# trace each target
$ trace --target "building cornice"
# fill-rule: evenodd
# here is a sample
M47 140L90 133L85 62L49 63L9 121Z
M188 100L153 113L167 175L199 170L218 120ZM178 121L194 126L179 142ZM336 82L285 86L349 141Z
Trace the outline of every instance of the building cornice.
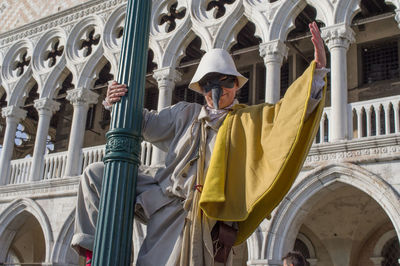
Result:
M63 197L72 196L76 196L79 184L80 176L76 176L78 177L73 177L57 179L46 180L38 182L27 183L10 185L4 186L0 186L0 204L9 202L17 198L24 197L28 197L32 199L46 198Z
M400 159L400 134L394 134L392 135L380 136L344 141L340 141L332 143L317 144L312 146L304 165L304 169L311 168L314 163L330 161L339 162L366 163L384 161L396 160Z
M0 34L0 47L7 46L11 44L16 41L26 38L32 37L53 28L61 26L65 26L76 22L82 18L94 14L99 14L107 11L112 10L117 6L126 2L128 0L110 0L106 1L102 0L93 0L85 3L65 10L30 23L17 28L10 31L6 32Z

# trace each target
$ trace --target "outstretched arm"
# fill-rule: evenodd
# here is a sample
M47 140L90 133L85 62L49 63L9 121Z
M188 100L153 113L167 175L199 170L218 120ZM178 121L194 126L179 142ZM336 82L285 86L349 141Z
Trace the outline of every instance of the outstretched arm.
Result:
M326 56L324 43L321 37L321 34L319 29L315 21L311 23L310 22L309 26L312 37L311 40L313 42L314 48L314 60L315 58L317 68L325 68L326 66Z

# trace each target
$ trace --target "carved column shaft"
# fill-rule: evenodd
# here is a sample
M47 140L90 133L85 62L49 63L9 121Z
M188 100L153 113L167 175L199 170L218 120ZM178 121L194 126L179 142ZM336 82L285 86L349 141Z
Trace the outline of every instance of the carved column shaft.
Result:
M9 174L10 162L12 157L14 146L14 142L16 134L17 124L26 117L27 111L15 106L10 106L2 109L2 114L6 119L6 130L1 154L0 163L0 185L5 185L9 183Z
M46 146L47 137L51 118L54 112L59 111L60 104L53 100L46 98L35 100L34 106L38 111L39 119L33 155L33 161L30 174L30 181L36 181L41 179L43 175L42 171L44 166L44 157Z
M288 49L286 45L280 40L268 42L260 45L260 55L263 57L266 68L266 79L265 98L265 102L273 104L279 101L280 97L280 90L281 70L281 66L284 58L286 58L288 53Z
M347 127L348 117L347 102L348 104L347 87L347 53L350 43L354 42L354 33L352 29L346 25L340 25L330 28L325 28L323 31L323 37L325 40L330 51L331 59L331 85L332 121L330 133L332 141L348 139L348 132Z
M175 85L175 83L181 80L181 75L178 71L173 68L168 67L156 70L155 69L153 77L157 80L159 92L158 101L158 105L157 110L160 111L164 108L170 106L172 103L172 95ZM152 165L159 165L164 163L166 155L166 153L157 148L153 146L153 152L151 160Z
M80 88L67 91L67 98L73 105L74 109L70 135L68 151L65 174L67 176L75 176L80 174L81 170L80 161L81 155L81 151L83 144L88 109L89 105L97 103L98 96L99 95L87 89Z

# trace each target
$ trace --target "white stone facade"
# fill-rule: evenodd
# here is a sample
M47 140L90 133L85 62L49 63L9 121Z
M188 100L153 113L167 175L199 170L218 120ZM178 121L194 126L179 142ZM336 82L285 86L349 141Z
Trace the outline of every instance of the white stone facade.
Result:
M252 104L263 102L275 103L282 96L285 82L290 83L301 74L312 55L312 46L304 26L306 21L315 19L323 24L322 33L330 55L329 96L316 140L294 185L282 202L249 239L235 261L235 265L282 265L281 258L290 250L296 248L307 254L310 265L332 266L363 265L387 265L388 256L400 256L400 120L399 115L400 93L400 52L396 53L399 32L400 0L377 1L377 12L365 0L218 0L179 0L153 1L150 29L149 56L146 90L148 106L159 110L179 100L199 100L183 88L188 84L202 53L212 48L223 48L231 52L238 67L250 80L247 88L237 97L245 103ZM47 17L37 16L27 24L0 34L0 95L3 118L0 122L1 153L0 162L0 262L40 262L44 265L77 265L80 259L68 246L72 236L78 177L84 167L103 158L107 119L101 106L107 81L117 76L122 31L125 14L126 0L71 1L64 3L74 7ZM148 143L142 143L142 161L146 164L157 164L163 161L163 154ZM384 58L393 65L383 77L382 62L365 58L382 47L392 52ZM143 227L135 223L135 253L144 234ZM0 1L0 15L12 5L11 1ZM155 90L159 99L151 104L150 96ZM54 151L48 154L49 142L54 146ZM15 144L17 135L23 144ZM31 1L30 6L34 9L37 1ZM371 71L363 65L374 65Z

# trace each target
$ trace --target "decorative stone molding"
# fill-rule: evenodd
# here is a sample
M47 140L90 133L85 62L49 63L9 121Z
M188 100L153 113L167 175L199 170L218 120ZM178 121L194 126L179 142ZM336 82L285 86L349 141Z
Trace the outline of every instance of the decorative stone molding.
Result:
M2 65L2 71L1 73L3 81L5 81L8 83L18 80L23 74L26 74L31 67L31 61L30 63L32 57L33 47L32 43L27 40L23 40L15 44L9 49L5 55L4 60L1 65ZM18 65L22 65L19 67Z
M102 20L97 16L89 16L91 17L86 17L77 23L73 28L69 34L67 41L68 45L66 50L66 54L68 61L76 62L80 62L84 61L100 47L99 43L102 32L101 27L102 29L103 24Z
M125 20L126 13L126 9L125 5L120 6L114 10L106 22L104 28L102 36L104 45L108 50L115 50L119 51L122 43L122 39L121 30L123 33L123 29Z
M325 41L327 45L330 50L337 47L348 49L350 44L354 42L355 42L355 34L354 32L349 25L343 24L338 24L340 25L336 25L329 27L323 28L322 31L322 37Z
M282 64L284 58L286 58L288 54L288 47L280 40L275 40L273 41L272 41L260 44L259 50L260 52L260 56L263 57L265 64L272 62L276 62L277 63Z
M98 100L98 94L87 89L81 88L77 88L79 89L75 89L67 91L67 95L66 99L68 100L73 104L83 104L87 105L96 104Z
M33 53L33 57L32 64L34 72L47 72L57 65L62 61L61 58L64 57L65 52L66 40L66 34L61 28L57 28L49 31L44 34L39 40L34 49Z
M17 184L12 184L5 186L0 186L0 203L6 203L11 201L16 198L26 197L33 199L50 199L55 197L59 197L76 196L79 183L79 175L78 177L62 178L47 180L43 180L40 182L27 183Z
M27 111L20 108L16 106L7 106L9 107L4 107L2 110L2 115L4 118L8 118L15 119L18 123L20 120L24 120L27 114Z
M59 110L60 106L60 103L48 98L42 98L34 101L34 107L38 110L39 114L44 114L50 116L54 113Z
M395 135L391 136L384 136L372 137L365 139L359 139L351 141L331 143L327 143L313 146L310 151L303 167L307 168L312 167L314 163L327 161L344 162L357 162L361 161L365 162L372 161L380 161L391 160L395 158L400 158L400 145L398 144L400 140L400 135Z
M158 69L154 70L154 72L153 76L156 80L158 83L159 87L165 87L172 88L175 84L175 83L180 81L182 76L182 75L178 70L171 68L167 67L167 68Z
M126 2L128 0L110 0L108 1L100 0L88 2L77 7L72 14L70 10L66 10L55 15L44 18L35 22L22 27L15 31L11 31L0 35L0 46L3 46L21 39L28 38L35 35L40 34L40 33L59 26L66 27L70 26L72 22L73 23L80 20L85 17L94 14L102 13L114 8L116 6Z

